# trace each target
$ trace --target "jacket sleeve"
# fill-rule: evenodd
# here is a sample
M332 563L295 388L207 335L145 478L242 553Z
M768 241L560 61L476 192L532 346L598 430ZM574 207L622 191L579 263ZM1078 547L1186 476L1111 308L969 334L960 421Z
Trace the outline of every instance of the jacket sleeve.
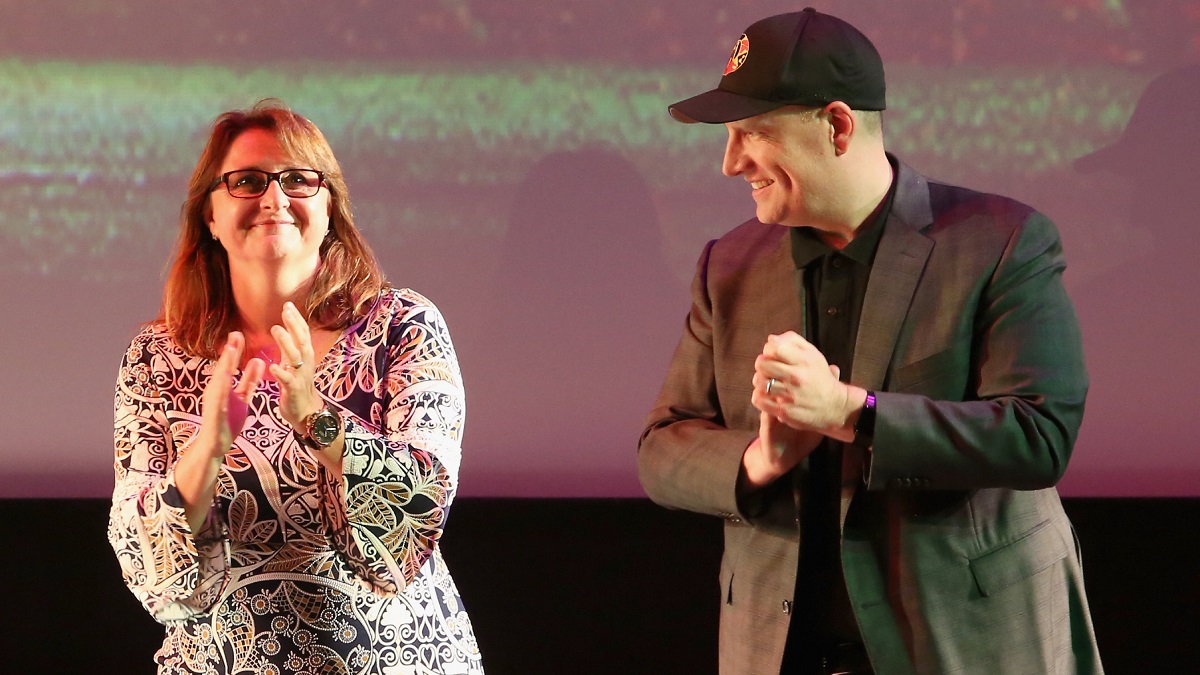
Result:
M169 371L165 366L168 356L161 352L162 340L155 340L149 329L133 340L123 359L118 376L115 397L115 482L107 534L128 588L158 622L166 623L181 621L211 609L228 577L228 555L222 534L222 520L214 508L200 532L194 534L188 525L181 498L174 482L175 440L181 440L183 448L194 435L195 425L180 424L173 429L167 419L161 386Z
M379 593L392 594L402 591L418 574L440 539L457 485L465 407L464 392L457 360L444 319L433 305L418 296L420 303L402 303L394 320L387 326L386 351L381 401L373 404L368 420L343 412L346 427L342 474L336 475L322 469L323 513L333 544L357 575ZM352 364L359 378L370 378L371 363Z
M958 315L964 335L961 347L893 372L889 391L877 393L877 419L867 483L871 490L891 486L933 489L971 489L998 487L1027 490L1053 486L1064 474L1082 418L1087 385L1079 325L1061 279L1065 266L1059 234L1050 219L1032 211L1001 241L1004 249L972 293L970 301L943 307L939 311Z
M736 487L743 454L757 435L757 431L728 429L718 399L714 353L714 315L708 282L708 268L715 242L710 242L703 251L692 286L692 305L687 318L684 332L671 361L663 387L648 418L639 444L638 459L639 480L648 496L660 505L728 518L746 516L738 506Z

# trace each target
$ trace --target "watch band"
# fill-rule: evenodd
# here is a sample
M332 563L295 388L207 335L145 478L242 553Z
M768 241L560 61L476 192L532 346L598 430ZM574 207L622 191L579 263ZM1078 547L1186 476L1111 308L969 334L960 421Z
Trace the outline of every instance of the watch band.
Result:
M866 449L872 449L876 423L876 394L872 391L867 391L865 400L854 426L854 437L853 444Z

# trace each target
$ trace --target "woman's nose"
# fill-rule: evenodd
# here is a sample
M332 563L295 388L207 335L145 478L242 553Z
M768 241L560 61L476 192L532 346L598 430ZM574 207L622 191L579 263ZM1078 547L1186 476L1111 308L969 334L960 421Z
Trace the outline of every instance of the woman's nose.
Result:
M290 204L290 199L283 190L281 185L278 180L270 180L264 193L260 198L260 205L263 209L272 210L277 210L285 207Z

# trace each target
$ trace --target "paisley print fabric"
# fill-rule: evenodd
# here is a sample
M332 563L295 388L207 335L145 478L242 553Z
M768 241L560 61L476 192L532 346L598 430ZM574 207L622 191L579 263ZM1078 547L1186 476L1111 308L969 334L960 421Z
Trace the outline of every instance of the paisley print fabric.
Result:
M428 300L408 289L386 291L367 317L346 331L317 368L316 385L331 409L342 416L346 431L342 474L333 476L300 445L278 412L278 385L265 381L253 398L245 425L220 469L215 499L204 527L192 535L174 482L173 465L188 449L200 426L200 399L214 362L182 353L162 325L147 326L130 344L120 368L115 399L115 485L108 534L128 587L168 633L156 656L160 673L294 673L406 675L483 672L471 624L437 546L456 489L465 398L456 357L440 313Z

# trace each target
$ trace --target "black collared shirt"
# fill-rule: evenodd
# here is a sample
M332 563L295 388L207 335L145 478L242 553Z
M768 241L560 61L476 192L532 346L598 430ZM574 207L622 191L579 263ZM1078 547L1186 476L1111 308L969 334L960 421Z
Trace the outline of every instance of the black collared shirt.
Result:
M839 529L842 443L828 439L809 456L809 472L795 477L802 482L801 548L795 602L796 613L792 620L787 649L789 659L818 653L840 643L862 643L861 636L846 592L841 563ZM804 337L816 346L831 364L839 366L842 381L849 381L853 366L853 354L865 294L875 253L893 203L895 180L875 213L841 251L825 243L812 228L796 227L790 231L792 257L804 291L800 298L805 307Z

